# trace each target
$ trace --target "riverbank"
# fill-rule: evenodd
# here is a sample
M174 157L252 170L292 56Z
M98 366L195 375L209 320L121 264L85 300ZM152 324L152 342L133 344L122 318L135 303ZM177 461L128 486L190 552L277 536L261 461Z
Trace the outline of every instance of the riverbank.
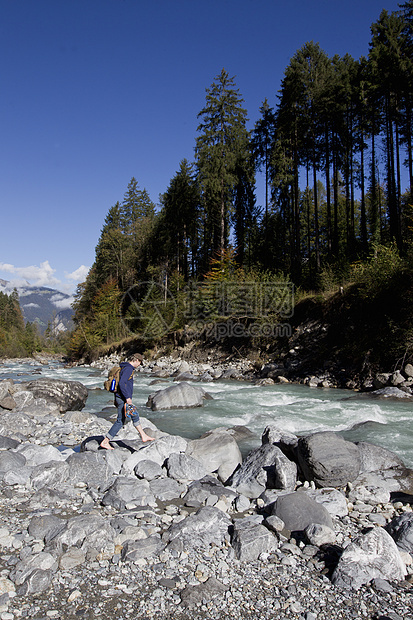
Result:
M154 424L145 419L144 424L157 438L153 445L142 447L133 428L124 427L111 453L97 449L99 439L111 423L85 411L59 413L55 410L43 408L0 415L2 437L10 438L2 446L1 455L25 457L26 461L2 470L0 508L3 525L0 532L2 550L0 612L5 620L23 617L75 619L81 616L178 619L203 618L329 620L358 618L404 620L411 618L413 568L410 553L403 554L404 579L376 577L355 589L338 587L332 583L332 573L342 551L367 530L380 531L395 519L413 514L409 497L391 498L385 487L367 495L355 482L330 494L328 503L333 526L324 531L324 540L312 534L288 534L269 508L283 492L269 489L255 500L219 485L217 475L189 482L181 472L174 479L166 462L174 452L183 456L194 443L158 432ZM85 440L89 449L77 455L69 448L58 457L51 446ZM297 482L296 490L310 497L326 498L325 492L306 480ZM130 484L135 490L133 495L123 495ZM169 452L160 451L157 445L169 446ZM131 458L140 462L130 470ZM229 534L228 525L239 533ZM272 451L274 444L262 442ZM208 448L209 461L214 453ZM122 479L127 485L122 492Z

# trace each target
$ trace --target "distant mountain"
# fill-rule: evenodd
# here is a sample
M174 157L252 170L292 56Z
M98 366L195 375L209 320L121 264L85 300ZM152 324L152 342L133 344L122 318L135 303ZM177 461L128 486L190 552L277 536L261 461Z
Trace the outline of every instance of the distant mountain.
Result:
M20 306L26 323L27 322L36 323L40 332L43 333L50 324L55 333L63 332L73 328L73 309L70 307L73 301L73 297L57 290L46 287L36 286L31 286L28 282L23 285L20 283L14 288L13 283L0 279L0 291L9 294L16 288L19 296Z

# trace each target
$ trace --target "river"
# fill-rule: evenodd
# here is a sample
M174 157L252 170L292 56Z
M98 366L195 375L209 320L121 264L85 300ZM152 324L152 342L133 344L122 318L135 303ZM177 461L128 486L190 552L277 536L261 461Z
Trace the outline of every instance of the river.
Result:
M327 430L339 432L347 439L354 441L368 441L387 448L402 458L407 466L413 468L413 402L389 399L378 400L347 390L311 388L303 385L286 384L257 387L247 382L234 381L202 383L202 387L212 396L212 400L205 400L202 408L153 412L145 406L149 394L170 385L173 380L165 380L155 385L151 385L154 379L145 369L134 377L134 402L138 407L141 415L149 419L162 431L193 439L205 432L216 427L246 426L254 435L240 446L244 455L251 449L260 445L262 432L269 423L298 435ZM85 410L110 418L111 412L101 412L113 404L113 397L103 389L103 381L107 374L88 366L66 368L55 362L44 366L36 361L11 361L0 367L0 380L9 377L18 382L46 377L80 381L89 389Z

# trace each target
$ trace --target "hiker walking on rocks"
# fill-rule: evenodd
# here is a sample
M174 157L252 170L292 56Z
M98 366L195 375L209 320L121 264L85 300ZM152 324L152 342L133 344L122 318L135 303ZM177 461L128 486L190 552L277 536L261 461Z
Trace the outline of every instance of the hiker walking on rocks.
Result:
M138 431L143 442L151 441L155 439L146 434L141 425L139 415L132 403L133 387L133 375L136 368L139 367L143 359L142 355L138 353L132 355L128 362L122 362L120 365L120 371L119 382L115 394L115 404L118 410L117 419L99 446L105 449L113 449L110 443L122 427L127 418L131 419L135 427Z

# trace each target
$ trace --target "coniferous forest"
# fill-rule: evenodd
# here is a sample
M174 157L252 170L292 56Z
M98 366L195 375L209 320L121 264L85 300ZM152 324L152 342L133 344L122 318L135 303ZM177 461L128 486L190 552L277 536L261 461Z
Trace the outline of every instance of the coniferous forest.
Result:
M248 315L248 303L241 311L232 298L224 308L216 284L236 283L247 297L253 283L294 286L295 300L311 291L320 293L356 284L372 295L401 273L412 274L413 208L411 190L413 186L412 123L413 107L413 0L407 0L393 14L384 10L372 25L368 56L355 59L349 55L329 57L315 41L305 43L292 57L280 84L267 85L274 105L264 95L256 123L248 129L249 117L234 77L223 68L206 91L204 107L198 112L198 127L194 142L194 161L177 160L177 171L155 205L144 188L145 179L132 178L119 201L108 209L96 248L95 260L86 281L78 287L75 305L75 327L69 349L74 357L86 356L144 331L154 337L179 329L199 319ZM256 204L256 181L265 184L264 204ZM280 304L274 303L274 322L280 315Z

